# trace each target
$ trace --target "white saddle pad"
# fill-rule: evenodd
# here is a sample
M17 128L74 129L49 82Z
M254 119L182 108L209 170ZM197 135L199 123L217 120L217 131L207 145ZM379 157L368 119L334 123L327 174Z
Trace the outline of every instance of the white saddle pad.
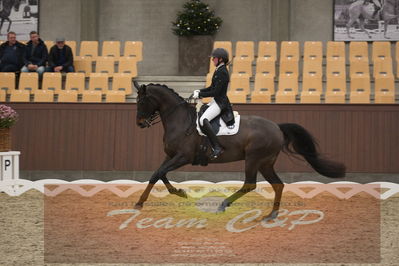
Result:
M223 120L224 119L220 119L220 126L221 124L218 134L217 132L217 136L230 135L235 135L239 131L240 121L240 114L239 116L238 112L234 111L235 123L235 124L229 127L228 128ZM197 117L196 121L197 125L197 130L200 135L205 136L205 135L201 130L199 124L199 120Z

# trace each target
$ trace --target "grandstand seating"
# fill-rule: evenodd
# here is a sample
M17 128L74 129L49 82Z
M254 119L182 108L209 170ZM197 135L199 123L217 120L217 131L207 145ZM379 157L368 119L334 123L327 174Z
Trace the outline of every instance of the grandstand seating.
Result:
M43 74L43 77L42 90L47 90L51 91L56 92L60 91L62 88L62 78L61 73L53 73L47 72Z
M90 57L94 60L97 58L98 54L98 48L99 44L98 41L82 41L80 44L80 51L79 56Z
M0 71L0 90L10 92L11 90L15 90L15 73L3 72L1 73Z
M126 41L124 47L124 51L123 56L126 57L132 57L136 58L137 61L142 61L143 59L143 42L139 41Z
M118 60L120 56L120 41L104 41L102 45L102 51L101 55L107 57L112 57L116 60Z
M277 46L276 42L262 41L261 40L258 44L258 54L257 52L258 59L261 58L273 61L276 61L277 59Z
M252 61L254 60L254 42L252 41L239 41L236 43L235 56L236 58L249 59Z
M33 91L38 89L38 80L39 78L37 73L35 72L28 72L26 73L24 72L20 74L18 90L29 90L32 95Z

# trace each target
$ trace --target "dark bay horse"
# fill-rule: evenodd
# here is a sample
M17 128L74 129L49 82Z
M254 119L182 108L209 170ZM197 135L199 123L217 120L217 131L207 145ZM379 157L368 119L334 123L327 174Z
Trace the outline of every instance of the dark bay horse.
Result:
M241 188L223 201L217 211L222 212L236 200L256 188L257 171L259 171L263 176L273 187L275 194L273 209L264 219L273 219L277 217L284 184L277 175L274 169L274 165L279 154L282 150L288 153L301 155L320 174L329 177L344 177L346 168L343 164L325 159L318 153L315 140L309 132L299 125L295 124L278 124L258 116L241 116L240 129L236 135L219 137L221 143L225 150L222 155L209 163L225 163L234 161L245 160L245 182ZM175 188L167 179L166 174L171 171L193 162L199 148L201 138L195 128L196 110L173 90L163 85L153 84L139 86L135 81L135 86L138 91L137 112L136 124L142 128L150 127L156 116L160 116L164 129L164 135L163 140L166 157L162 164L153 174L146 188L135 206L136 209L141 209L156 182L162 180L170 193L183 197L187 197L184 190Z
M9 32L11 27L12 22L9 17L13 7L16 13L17 12L19 11L20 4L20 0L0 0L0 20L1 18L0 25L0 36L1 34L1 30L5 20L7 20L9 23L8 27L7 32Z

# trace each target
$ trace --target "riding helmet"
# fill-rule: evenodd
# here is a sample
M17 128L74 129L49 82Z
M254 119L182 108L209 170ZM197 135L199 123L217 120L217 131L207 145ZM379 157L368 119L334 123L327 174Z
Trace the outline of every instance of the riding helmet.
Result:
M227 51L225 49L221 48L218 48L214 49L211 55L211 57L221 58L224 63L228 63L229 59L229 55Z

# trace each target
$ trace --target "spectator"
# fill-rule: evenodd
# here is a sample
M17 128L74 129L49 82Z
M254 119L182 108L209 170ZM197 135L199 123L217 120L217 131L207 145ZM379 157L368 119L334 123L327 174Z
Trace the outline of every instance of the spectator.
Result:
M0 72L16 72L20 70L24 64L24 60L25 44L21 43L16 40L16 33L10 31L7 35L7 41L0 45Z
M36 31L32 31L30 34L30 40L27 44L25 51L24 62L25 64L21 70L21 72L37 72L41 76L45 70L46 63L48 58L48 53L47 48L44 42L40 38Z
M49 58L49 66L48 71L51 72L74 72L73 63L73 57L72 50L69 46L65 44L65 39L63 38L57 38L56 40L56 44L50 49Z

